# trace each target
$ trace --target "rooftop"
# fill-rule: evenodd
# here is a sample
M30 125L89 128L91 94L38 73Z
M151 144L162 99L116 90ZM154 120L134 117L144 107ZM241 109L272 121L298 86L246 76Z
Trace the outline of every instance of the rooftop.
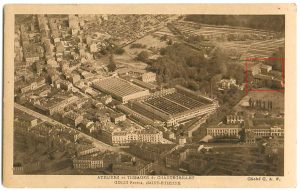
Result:
M124 116L126 114L120 113L111 113L110 115L113 119Z
M223 124L222 122L222 124L214 126L207 127L210 128L241 128L240 124Z
M146 91L146 90L130 83L125 80L121 79L117 77L110 77L108 78L102 79L95 83L93 84L97 87L100 87L102 90L115 95L123 97L123 96L127 96L132 94L144 91Z

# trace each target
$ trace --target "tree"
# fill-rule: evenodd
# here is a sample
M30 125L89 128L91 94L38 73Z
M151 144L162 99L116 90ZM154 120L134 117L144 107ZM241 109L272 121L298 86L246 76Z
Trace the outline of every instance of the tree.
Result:
M173 40L171 39L170 38L167 42L168 45L172 45L173 44Z
M266 87L271 88L272 88L273 84L274 83L270 80L267 80L265 83Z
M283 66L282 61L278 59L279 60L267 60L266 59L265 64L272 66L272 69L278 71L282 71L283 67L282 69ZM285 51L284 47L281 47L273 53L271 57L274 58L284 58L285 56Z
M240 139L242 142L246 142L245 141L246 136L245 129L242 129L239 133Z
M163 41L166 41L167 39L167 35L163 35L160 39Z
M111 55L109 59L109 64L107 66L109 72L111 72L115 71L117 67L114 61L113 55Z
M199 89L199 84L192 80L188 82L188 88L189 88L194 91L200 90Z
M148 59L149 55L147 51L141 51L137 56L137 60L144 62L146 62Z
M117 47L114 52L115 54L122 55L125 51L123 48Z
M199 65L200 64L199 61L199 56L197 55L193 55L189 57L188 57L186 62L188 66L192 67L195 66Z
M165 48L161 48L160 51L160 55L165 55L166 53L166 49Z
M228 67L228 76L232 78L236 79L237 84L241 84L245 82L245 71L243 66L238 64L229 64ZM248 76L249 78L249 73L251 73L251 71L248 71Z
M147 46L140 43L135 43L131 44L129 48L133 49L134 48L146 48Z
M107 55L108 53L109 52L105 49L103 49L99 52L103 55Z

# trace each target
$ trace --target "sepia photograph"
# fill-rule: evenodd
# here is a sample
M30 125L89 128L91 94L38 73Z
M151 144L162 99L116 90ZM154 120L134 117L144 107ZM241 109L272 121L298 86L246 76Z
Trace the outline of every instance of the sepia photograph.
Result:
M286 76L286 70L294 70L295 66L292 55L288 63L286 54L293 54L287 51L287 34L294 30L285 12L267 12L237 14L218 12L211 7L209 14L200 11L165 13L159 11L152 13L138 11L130 13L115 12L97 13L89 12L47 11L43 5L39 11L14 11L9 20L9 30L5 29L5 46L13 52L4 56L11 63L9 71L6 62L4 78L4 87L11 89L3 94L9 93L10 104L4 103L5 108L9 106L9 125L3 126L9 133L10 138L9 148L12 155L7 163L11 176L19 177L55 175L59 180L68 175L77 177L89 175L93 177L93 181L110 179L112 186L165 187L186 185L183 181L197 181L202 178L241 177L244 181L266 183L262 177L268 178L268 184L279 183L286 176L296 176L286 164L294 165L295 154L290 154L295 146L295 111L286 106L287 96L293 96L295 75ZM284 6L281 10L285 11L293 6ZM291 117L288 127L286 117ZM193 187L202 187L199 182ZM287 140L287 130L291 137ZM289 36L291 42L295 36ZM295 100L291 97L290 104Z

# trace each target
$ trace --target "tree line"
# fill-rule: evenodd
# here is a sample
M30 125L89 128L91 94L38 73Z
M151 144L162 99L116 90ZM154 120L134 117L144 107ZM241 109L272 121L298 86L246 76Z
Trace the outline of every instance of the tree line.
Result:
M210 89L211 85L215 86L215 83L224 78L235 78L237 81L237 83L243 83L244 79L244 69L242 66L235 64L228 64L226 60L226 55L220 50L215 51L215 52L211 59L209 59L204 56L204 52L195 50L181 43L174 43L174 44L165 48L161 49L161 57L155 60L145 60L149 64L149 68L158 75L158 81L162 83L166 83L172 85L180 84L195 91L199 90L207 93ZM140 55L144 60L144 55Z

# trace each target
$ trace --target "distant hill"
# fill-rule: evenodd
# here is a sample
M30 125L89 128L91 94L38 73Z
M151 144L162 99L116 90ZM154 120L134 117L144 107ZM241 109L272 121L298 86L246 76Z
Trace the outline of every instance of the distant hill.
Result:
M225 25L234 26L247 27L257 29L268 30L272 31L283 32L284 34L285 22L285 16L283 15L187 15L185 18L186 21L190 21L199 23L215 25Z

